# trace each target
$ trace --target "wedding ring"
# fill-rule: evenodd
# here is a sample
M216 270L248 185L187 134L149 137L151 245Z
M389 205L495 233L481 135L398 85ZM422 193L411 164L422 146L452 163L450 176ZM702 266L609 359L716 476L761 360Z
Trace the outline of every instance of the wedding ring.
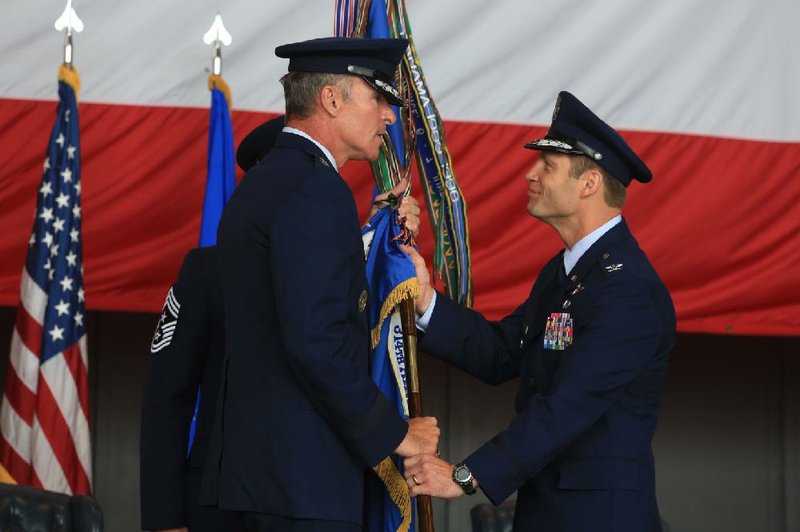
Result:
M413 481L416 485L420 485L422 483L417 479L416 475L412 475L412 479Z

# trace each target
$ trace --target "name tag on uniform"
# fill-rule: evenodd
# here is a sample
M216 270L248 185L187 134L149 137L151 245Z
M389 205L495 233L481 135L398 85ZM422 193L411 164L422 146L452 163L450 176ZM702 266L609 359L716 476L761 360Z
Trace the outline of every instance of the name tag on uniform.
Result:
M563 313L557 312L551 314L547 321L544 335L543 344L544 349L557 350L563 350L572 343L574 330L573 321L569 313Z

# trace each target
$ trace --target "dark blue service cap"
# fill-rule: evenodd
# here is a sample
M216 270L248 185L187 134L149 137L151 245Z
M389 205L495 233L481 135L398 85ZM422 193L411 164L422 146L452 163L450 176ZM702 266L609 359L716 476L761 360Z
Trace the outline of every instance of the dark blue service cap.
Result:
M239 145L236 152L236 160L239 167L246 172L254 166L270 152L283 128L285 124L285 119L284 115L280 115L258 126L245 136Z
M646 165L636 154L618 133L569 92L561 91L558 96L553 114L552 123L545 137L525 144L526 148L543 151L551 151L563 153L588 156L626 186L634 179L644 183L651 181L652 173Z
M408 45L407 39L368 39L329 37L278 46L275 51L276 56L289 59L288 72L309 72L358 75L379 92L393 105L403 105L393 84L395 73Z

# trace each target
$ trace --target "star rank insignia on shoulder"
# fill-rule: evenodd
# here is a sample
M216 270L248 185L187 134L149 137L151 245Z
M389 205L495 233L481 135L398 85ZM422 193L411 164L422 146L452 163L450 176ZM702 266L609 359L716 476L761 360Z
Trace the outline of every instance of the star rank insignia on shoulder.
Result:
M151 353L156 353L170 345L175 330L177 326L180 304L175 296L172 288L170 288L151 343Z

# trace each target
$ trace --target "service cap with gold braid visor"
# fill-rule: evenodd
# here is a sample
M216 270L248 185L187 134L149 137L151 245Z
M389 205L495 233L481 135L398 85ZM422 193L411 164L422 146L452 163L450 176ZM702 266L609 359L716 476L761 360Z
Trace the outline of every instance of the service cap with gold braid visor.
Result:
M400 106L402 102L393 84L395 73L408 45L407 39L366 39L329 37L283 45L276 48L275 52L278 57L290 59L288 72L309 72L358 75L385 97L390 104Z
M525 148L543 151L552 151L562 153L587 156L607 171L626 187L634 179L644 183L652 181L652 173L646 165L630 147L617 131L607 124L569 92L561 91L558 97L554 111L551 125L545 137L525 144Z

